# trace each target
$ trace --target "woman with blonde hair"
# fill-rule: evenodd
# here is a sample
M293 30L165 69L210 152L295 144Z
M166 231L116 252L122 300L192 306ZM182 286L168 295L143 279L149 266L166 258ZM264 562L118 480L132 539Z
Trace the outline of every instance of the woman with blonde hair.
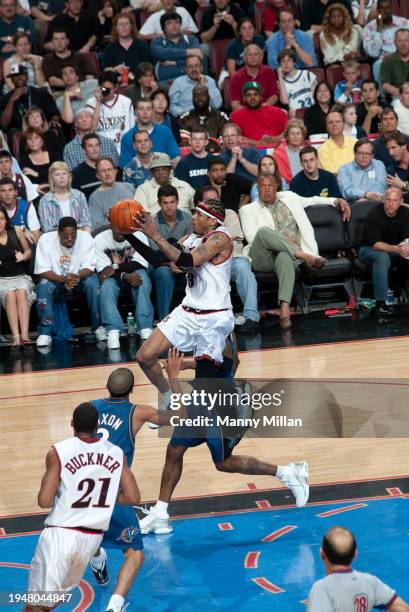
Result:
M5 309L13 338L11 345L12 350L17 350L30 343L29 336L29 318L31 305L35 299L34 285L31 277L26 274L24 262L28 261L31 257L31 251L23 230L12 225L6 209L3 204L0 204L0 298L2 305Z
M320 35L320 42L321 48L324 58L324 64L327 65L350 59L357 59L359 55L359 50L361 39L360 28L352 23L351 17L347 9L341 3L336 3L329 6L325 12Z
M8 75L15 66L22 65L28 70L28 85L38 87L45 85L46 82L42 67L43 58L39 55L32 54L31 44L29 36L26 32L18 31L13 37L13 44L15 51L13 55L6 59L3 65L3 73L5 76L5 81L3 93L6 93L16 88Z
M137 39L137 30L135 20L133 13L123 11L114 16L111 37L111 41L104 50L102 57L102 68L113 70L122 76L122 81L125 85L124 70L128 69L128 76L129 80L133 80L137 68L140 63L145 62L153 63L149 45L146 41Z
M278 168L281 177L289 184L294 176L299 173L302 169L299 153L302 147L306 144L307 130L302 120L298 119L290 119L283 134L285 141L281 143L274 153L274 160Z
M86 198L82 192L71 188L72 176L67 166L64 162L58 161L52 164L49 170L48 177L48 181L50 190L46 195L41 198L39 205L39 214L42 225L45 232L56 230L60 219L67 216L72 217L76 220L79 228L86 231L91 232L91 223L89 210Z

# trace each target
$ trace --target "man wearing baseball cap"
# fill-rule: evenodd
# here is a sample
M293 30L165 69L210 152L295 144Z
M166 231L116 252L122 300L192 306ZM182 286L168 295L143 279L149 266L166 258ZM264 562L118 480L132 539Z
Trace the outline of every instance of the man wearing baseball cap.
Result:
M230 89L231 107L233 111L237 110L243 107L243 101L242 94L243 86L249 81L256 81L263 87L263 97L262 102L267 105L272 106L276 105L278 101L278 93L277 78L273 69L268 66L263 65L264 51L256 44L250 44L244 48L243 54L244 66L235 73L231 78Z
M263 87L256 81L249 81L244 84L242 92L244 107L234 111L230 116L230 120L240 127L243 137L247 139L248 143L253 146L259 146L276 144L280 142L283 133L288 121L288 117L286 111L277 107L269 106L262 103L263 97Z
M28 86L28 72L26 67L21 64L17 64L11 67L11 71L7 76L13 83L14 89L1 98L0 104L1 124L1 128L5 130L22 130L22 122L24 114L30 107L35 106L41 108L44 112L48 121L59 121L60 117L57 107L53 98L46 88L42 87Z
M176 188L178 192L178 208L185 210L191 210L195 191L187 182L178 179L173 176L172 169L172 163L169 155L162 153L153 153L149 167L154 177L150 180L137 187L134 198L140 202L146 210L152 214L159 212L160 208L158 202L158 189L162 186L169 184Z

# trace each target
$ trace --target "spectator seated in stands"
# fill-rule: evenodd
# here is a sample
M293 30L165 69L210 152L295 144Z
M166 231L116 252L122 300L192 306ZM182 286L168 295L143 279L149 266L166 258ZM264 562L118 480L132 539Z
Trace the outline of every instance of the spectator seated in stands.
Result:
M274 152L274 158L278 168L281 177L289 184L294 176L296 176L302 169L300 158L300 152L305 143L307 132L303 122L299 119L291 119L287 124L283 135L285 140L282 143Z
M213 78L203 74L203 64L201 58L192 56L186 59L186 74L175 79L172 84L169 90L170 106L170 112L175 117L179 117L183 114L189 112L193 107L193 89L198 85L203 85L207 87L210 95L210 106L215 109L219 109L222 105L222 96Z
M100 74L98 79L99 87L97 88L95 96L88 100L86 106L93 111L93 117L92 130L109 138L113 141L118 151L120 151L120 143L122 136L135 126L135 120L132 103L128 98L118 93L118 76L113 70L106 70Z
M258 330L258 325L260 318L258 307L257 282L254 274L251 268L250 260L243 253L244 236L237 213L229 208L225 209L225 219L223 224L228 231L232 239L233 249L233 256L231 268L231 281L235 283L237 292L243 305L243 324L236 323L236 330L241 333L247 334L256 333ZM210 185L204 185L195 194L194 201L195 205L202 202L213 199L219 200L219 191Z
M223 142L225 149L220 156L227 165L227 172L235 174L245 178L252 182L257 175L257 164L260 156L258 150L253 147L242 148L240 145L241 135L241 130L239 126L229 120L224 126L222 132Z
M30 38L27 33L18 31L13 38L13 45L15 49L15 53L5 60L2 70L5 76L4 93L14 89L13 81L8 76L12 67L18 65L24 65L28 72L28 85L36 87L42 87L45 83L45 78L42 67L43 59L40 55L36 55L32 53Z
M162 125L169 128L173 134L176 142L180 141L179 125L177 119L172 116L169 111L170 103L170 99L167 90L158 87L151 93L150 99L152 102L152 122L157 125Z
M133 12L127 12L123 11L114 16L110 42L103 51L101 61L103 69L111 69L121 76L125 66L129 71L128 75L133 81L139 65L143 62L152 62L152 57L148 42L138 39L137 29Z
M368 201L382 201L383 199L386 187L386 170L384 165L381 161L374 159L374 146L368 138L362 138L355 143L354 148L354 161L348 163L340 167L338 173L338 180L340 188L344 198L350 203Z
M24 32L28 34L32 43L37 43L37 34L34 22L29 16L16 13L19 6L16 0L1 0L0 7L1 12L0 23L0 56L5 57L10 57L15 50L13 43L13 36L18 32Z
M92 193L89 199L89 207L92 223L92 229L95 231L104 226L109 225L108 215L111 207L120 200L133 198L134 190L133 186L128 183L116 182L117 174L117 170L111 158L107 157L100 157L96 162L96 173L97 177L101 182L100 186Z
M325 12L322 24L322 30L319 36L321 49L324 57L324 64L329 65L338 62L343 62L347 60L357 59L359 55L359 50L361 38L359 26L353 24L350 14L346 8L339 3L329 5Z
M200 31L200 36L202 43L208 43L213 40L231 39L235 38L238 30L238 23L246 16L238 4L229 0L214 0L214 4L209 7L202 16Z
M13 172L12 167L13 162L12 157L9 151L5 149L0 150L0 178L11 178L15 185L17 190L17 197L29 202L33 201L39 196L37 189L33 184L30 179L23 174Z
M71 188L72 177L67 165L63 162L54 162L49 170L49 192L42 197L39 204L39 214L43 228L45 232L56 230L60 219L64 217L70 217L74 218L79 228L91 233L91 221L90 214L85 195L81 191Z
M409 70L409 21L406 28L397 30L395 34L395 40L396 52L385 57L382 62L380 70L380 79L384 92L396 100L399 96L399 88L408 80Z
M309 31L312 37L315 32L322 32L324 18L327 8L334 3L339 3L345 7L351 13L351 0L303 0L302 4L300 4L300 30ZM358 4L361 0L357 0Z
M220 156L211 156L208 162L208 180L209 184L218 194L217 199L221 201L225 208L233 210L237 212L241 206L250 202L250 192L252 184L249 180L236 174L228 173L226 163Z
M94 47L96 40L97 24L91 11L87 10L83 10L83 0L65 0L66 9L60 14L56 15L48 25L45 41L45 48L51 49L50 41L52 40L53 32L57 29L62 29L66 31L70 42L70 46L72 50L82 53L88 53Z
M81 81L85 79L95 79L96 75L89 59L86 55L70 49L70 42L66 30L58 28L53 31L51 42L52 51L44 56L43 63L43 69L45 77L52 90L57 92L64 90L65 86L62 76L62 69L64 65L68 64L76 66L79 72Z
M72 187L77 190L83 193L88 202L90 196L101 183L96 173L96 164L101 155L101 151L100 138L97 133L90 132L85 135L82 140L81 145L84 151L85 158L83 162L74 168L72 172ZM68 216L76 216L71 214Z
M74 119L78 111L82 108L84 104L90 97L95 95L99 82L95 79L88 79L80 82L80 74L78 68L73 64L68 63L61 68L61 74L65 89L62 96L59 96L56 101L57 107L61 115L62 120L69 125L74 123Z
M399 91L399 98L394 100L393 107L398 117L398 130L406 136L409 136L409 82L405 82L400 86ZM408 72L408 78L409 76L409 70Z
M378 0L376 16L370 22L365 25L363 32L363 45L365 53L371 58L376 60L372 66L374 79L380 83L380 72L382 60L388 55L396 52L395 39L395 34L398 29L404 29L409 27L409 22L405 18L393 15L392 4L392 0Z
M340 111L337 110L328 112L326 123L327 130L329 137L319 148L318 153L320 164L323 169L336 174L341 166L348 163L354 159L354 154L353 149L356 139L344 135L344 120Z
M339 199L342 198L340 189L336 177L331 173L319 167L318 156L317 149L311 145L307 145L301 149L299 154L302 167L302 171L295 175L291 182L289 187L291 191L305 197L312 197L316 196L323 197L331 197Z
M375 148L375 158L383 162L388 172L392 171L395 167L395 163L393 159L390 155L385 145L385 141L386 137L398 131L398 118L394 109L390 107L386 107L381 114L380 119L380 134L374 142ZM409 143L409 137L406 137L407 142Z
M263 95L262 102L267 105L272 106L276 105L278 101L278 95L277 78L275 72L268 66L263 65L263 60L264 52L257 44L250 44L244 50L243 57L244 65L231 79L230 88L231 106L233 111L240 109L244 104L242 95L244 85L248 82L257 82L263 87Z
M198 85L194 87L192 94L193 98L193 109L188 112L181 115L178 120L180 128L181 146L186 146L190 145L190 137L194 129L202 127L206 129L210 138L217 143L220 143L223 127L228 120L227 114L212 108L211 109L209 91L206 86Z
M399 133L392 133L387 136L385 140L385 145L388 152L393 161L393 164L387 168L388 172L387 181L390 186L394 186L400 189L404 189L406 192L409 191L409 183L407 182L409 178L409 157L408 142L406 137Z
M18 196L16 185L14 181L9 177L0 178L0 200L6 209L12 225L18 227L22 230L27 241L31 244L37 243L41 233L41 227L34 205Z
M353 17L357 24L362 27L377 17L378 14L377 9L377 0L352 0L351 5L352 7Z
M64 148L63 157L69 169L72 170L85 161L84 149L82 147L82 138L88 133L92 132L93 116L93 110L84 107L77 112L75 120L76 136ZM110 157L116 168L118 165L118 153L115 145L113 141L105 136L98 134L100 145L100 152L102 157Z
M152 178L152 174L150 168L150 163L153 155L152 148L152 141L149 132L146 130L140 130L134 133L134 140L135 156L125 167L123 171L123 181L131 184L135 188Z
M60 121L60 117L54 99L45 87L35 87L28 85L28 72L26 67L22 65L16 65L11 67L11 71L8 76L11 80L14 86L13 90L3 96L0 100L1 127L10 133L11 130L21 131L24 113L33 106L41 107L48 121L52 123Z
M294 286L296 270L303 260L320 270L325 264L325 260L319 256L312 226L304 210L305 207L316 204L326 204L335 205L336 199L315 197L306 199L291 192L277 192L277 185L273 175L263 174L258 177L259 196L257 200L241 208L239 214L244 236L248 244L242 252L251 258L253 271L267 273L274 272L278 276L279 286L278 297L280 305L280 327L285 330L291 327L290 307ZM344 210L344 219L349 218L349 208L338 202L338 206Z
M163 8L154 12L148 18L140 29L139 36L142 39L150 40L163 37L163 32L160 21L162 16L166 13L175 12L181 17L181 30L183 35L194 35L198 33L198 28L195 22L187 10L182 6L175 6L175 0L162 0L161 3Z
M204 127L198 127L193 129L190 140L192 150L191 153L181 159L178 164L175 170L175 177L190 184L195 191L204 184L208 182L207 173L208 175L208 163L210 155L207 151L207 147L209 142L209 138L207 131Z
M260 158L257 165L258 171L257 178L262 174L269 174L273 175L276 181L277 187L277 191L287 191L289 188L288 184L281 176L277 165L275 161L273 156L268 154L261 157ZM250 202L257 200L258 196L258 185L256 180L251 189L250 196Z
M290 8L283 8L279 14L279 31L273 34L267 41L268 63L271 68L275 69L279 68L278 55L284 48L290 48L294 50L297 56L296 66L300 69L317 66L318 64L314 48L313 40L308 33L296 28L294 11Z
M284 9L288 6L292 6L293 4L292 0L289 1L285 0L265 0L265 7L262 14L262 20L263 32L267 39L277 30L279 15L280 10Z
M151 94L157 90L158 86L155 75L153 63L147 62L140 62L137 67L134 74L135 79L134 83L128 86L123 92L124 95L130 98L135 108L137 100L142 99L151 99Z
M314 96L315 104L309 108L306 109L304 116L304 122L307 129L307 133L310 138L314 135L321 134L326 134L327 130L326 125L326 119L329 112L333 105L334 99L334 95L333 90L330 84L326 82L320 82L317 86L314 92Z
M153 308L150 300L151 282L148 273L148 263L115 228L107 228L97 234L95 238L96 256L96 269L101 283L100 298L101 321L107 333L107 345L109 350L120 349L120 335L124 328L124 324L118 308L118 298L121 291L126 290L130 291L135 308L135 319L141 339L146 339L152 331L153 315ZM141 232L136 232L134 235L147 245L148 238Z
M314 93L317 83L317 78L315 74L307 70L297 70L295 66L296 64L296 53L291 49L285 49L278 54L279 67L277 71L279 81L280 103L289 108L289 115L291 119L296 117L296 109L311 107L314 103Z
M41 130L47 150L49 151L55 151L59 158L62 156L65 143L65 138L61 126L54 123L53 127L49 127L46 117L42 109L32 105L24 115L22 127L24 132L29 128ZM19 155L23 155L26 153L24 140L19 142L20 148Z
M154 59L157 63L155 69L155 73L159 81L165 82L173 80L185 74L186 70L186 61L188 57L196 57L202 60L203 54L198 39L194 36L189 36L181 34L181 17L177 12L163 14L160 21L164 33L164 37L153 39L151 43L151 52Z
M40 276L40 281L36 288L37 297L38 335L36 343L37 347L46 347L51 344L53 335L63 339L70 339L72 335L72 329L69 323L64 330L55 325L54 303L65 303L67 295L73 293L85 293L91 316L91 331L86 339L95 339L95 331L100 338L99 291L99 281L97 276L94 272L96 264L96 253L94 240L88 232L78 231L76 219L67 216L60 219L57 231L48 232L42 235L37 245L35 261L35 274Z
M25 142L26 155L20 157L20 163L25 176L29 176L31 181L39 196L43 195L49 189L48 180L48 174L50 166L60 157L56 151L47 151L43 131L33 128L28 128L23 134Z
M94 13L97 23L97 32L96 30L97 41L96 46L101 52L110 42L113 23L113 18L121 11L116 1L117 0L104 0L96 6L97 10L94 9Z
M134 143L134 134L140 130L148 131L152 142L152 147L155 152L162 152L167 154L171 158L173 167L175 168L180 158L179 148L171 131L167 126L155 124L152 119L153 113L153 105L151 100L143 99L137 101L135 108L135 126L124 135L121 140L121 146L119 162L120 167L123 168L133 159L135 154Z
M140 202L148 213L154 214L159 211L158 196L158 191L159 187L169 184L176 188L178 192L179 209L190 211L193 202L194 190L188 183L171 176L172 166L169 156L163 153L155 153L152 157L150 167L153 177L151 180L144 183L137 188L134 194L134 198Z
M256 34L256 27L254 21L249 17L245 17L238 23L238 36L228 45L226 53L226 67L228 75L232 77L240 69L245 65L244 60L244 52L246 47L251 44L257 45L260 49L264 50L265 44L263 36L259 34Z
M268 146L277 145L282 139L288 120L288 115L283 109L273 106L269 106L262 103L263 93L262 87L257 81L252 81L245 84L243 88L243 102L244 106L234 111L230 116L230 121L238 125L241 131L242 136L250 146Z
M353 103L358 103L361 99L362 81L360 77L360 70L359 63L354 60L348 60L343 63L343 80L337 83L334 94L335 101L340 104Z
M379 130L380 117L386 102L379 96L379 84L375 81L371 79L362 80L362 101L358 104L356 109L357 115L357 126L362 128L366 134L377 134Z
M20 227L12 225L7 211L4 205L0 203L0 298L1 304L5 310L12 335L11 349L16 350L30 343L29 336L29 328L30 308L35 298L35 293L33 281L26 273L25 264L31 257L31 250L23 231Z
M361 127L357 127L357 118L356 105L352 102L341 107L343 119L344 119L344 135L354 138L361 138L366 137L366 133L364 131Z
M386 189L384 203L380 203L372 210L368 214L365 220L365 230L362 245L358 250L358 258L372 267L372 277L374 288L374 297L376 301L376 312L380 315L394 315L394 307L389 305L385 302L389 284L389 272L392 266L401 264L407 274L409 254L409 245L404 242L409 237L409 209L403 205L402 193L396 186Z

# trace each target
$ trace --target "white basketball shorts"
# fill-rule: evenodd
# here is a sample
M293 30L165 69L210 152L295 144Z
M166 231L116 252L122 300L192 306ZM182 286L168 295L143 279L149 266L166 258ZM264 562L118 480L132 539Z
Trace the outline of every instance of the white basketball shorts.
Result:
M226 338L234 330L234 320L233 313L231 309L205 314L198 314L194 312L187 312L180 304L162 321L157 326L160 330L172 344L182 352L193 351L195 357L201 357L205 355L217 363L223 363L223 354Z
M50 527L44 529L41 534L33 558L29 575L28 592L62 592L69 591L78 585L83 576L89 562L98 549L104 534L90 534L75 530L58 527Z

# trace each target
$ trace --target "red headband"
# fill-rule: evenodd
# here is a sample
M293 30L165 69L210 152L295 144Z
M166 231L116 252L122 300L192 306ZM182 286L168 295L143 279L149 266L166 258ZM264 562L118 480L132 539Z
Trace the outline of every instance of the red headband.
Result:
M225 219L225 217L218 213L208 208L204 202L200 202L196 205L196 209L199 209L199 211L203 212L205 215L215 219L221 223L223 223Z

